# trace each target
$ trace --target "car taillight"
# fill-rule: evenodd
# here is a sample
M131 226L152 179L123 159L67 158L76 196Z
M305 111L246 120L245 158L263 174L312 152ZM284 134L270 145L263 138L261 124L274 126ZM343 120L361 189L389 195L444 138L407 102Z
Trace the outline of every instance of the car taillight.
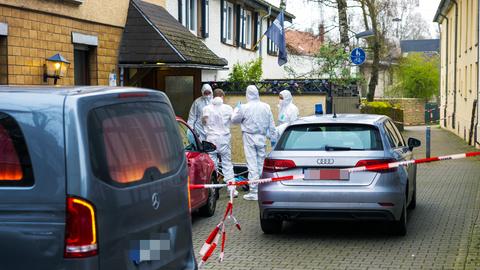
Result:
M265 159L263 169L264 172L277 172L295 168L296 166L295 162L291 160L271 159Z
M67 197L65 243L65 247L64 258L80 258L93 256L98 254L96 223L96 213L93 205L87 201L76 197Z
M369 171L382 172L393 172L397 170L397 168L390 168L385 164L396 162L396 160L394 159L371 159L369 160L362 160L358 161L355 167L361 167L363 166L370 167Z

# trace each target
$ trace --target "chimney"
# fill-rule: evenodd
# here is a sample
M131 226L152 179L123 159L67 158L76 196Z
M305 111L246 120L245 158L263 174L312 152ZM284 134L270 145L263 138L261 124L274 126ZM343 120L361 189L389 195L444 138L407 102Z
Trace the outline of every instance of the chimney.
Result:
M325 39L325 28L323 23L320 23L319 26L319 30L318 37L320 40L321 44L323 44Z

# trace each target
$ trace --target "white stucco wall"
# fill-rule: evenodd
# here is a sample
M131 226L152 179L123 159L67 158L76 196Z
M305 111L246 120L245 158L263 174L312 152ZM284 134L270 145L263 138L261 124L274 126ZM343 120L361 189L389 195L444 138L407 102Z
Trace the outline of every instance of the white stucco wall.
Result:
M221 42L221 25L220 0L210 0L209 12L210 16L209 21L209 37L202 40L210 49L220 57L228 60L228 69L215 71L211 70L202 70L202 81L222 81L227 79L231 69L234 64L247 62L259 57L259 51L254 51L228 45ZM263 79L282 79L291 78L285 70L283 66L281 68L277 62L277 56L271 56L267 54L267 40L265 37L262 41L263 75ZM178 19L178 0L167 0L166 8L174 17ZM312 66L310 60L302 57L299 61L298 58L293 64L296 68L307 69ZM262 23L261 32L259 28L259 36L265 32L267 27L267 19L263 19ZM260 13L260 16L266 15L266 13Z

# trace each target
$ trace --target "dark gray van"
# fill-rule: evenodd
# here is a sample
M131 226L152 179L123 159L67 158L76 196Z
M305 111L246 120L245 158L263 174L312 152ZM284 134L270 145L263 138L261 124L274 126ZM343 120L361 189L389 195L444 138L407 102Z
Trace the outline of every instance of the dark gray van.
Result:
M103 269L197 269L192 247L191 226L188 202L186 161L173 110L167 97L161 92L142 89L94 87L72 88L29 88L5 87L0 89L0 270L19 269L86 269L90 270Z

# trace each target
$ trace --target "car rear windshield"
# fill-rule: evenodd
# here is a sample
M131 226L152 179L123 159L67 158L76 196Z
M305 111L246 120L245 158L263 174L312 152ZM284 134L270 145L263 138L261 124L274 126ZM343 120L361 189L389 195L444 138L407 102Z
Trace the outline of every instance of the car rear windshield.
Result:
M0 114L0 186L32 186L34 182L32 166L26 143L22 132L16 121L11 116L1 113Z
M309 124L289 127L283 134L275 150L313 150L336 151L345 151L354 150L358 151L373 150L383 150L381 138L378 130L375 126L356 124Z
M106 181L118 184L130 184L136 182L157 180L177 170L183 159L183 153L175 120L172 113L166 104L155 102L137 102L112 105L98 108L90 112L88 118L88 125L91 159L94 174L100 179Z

